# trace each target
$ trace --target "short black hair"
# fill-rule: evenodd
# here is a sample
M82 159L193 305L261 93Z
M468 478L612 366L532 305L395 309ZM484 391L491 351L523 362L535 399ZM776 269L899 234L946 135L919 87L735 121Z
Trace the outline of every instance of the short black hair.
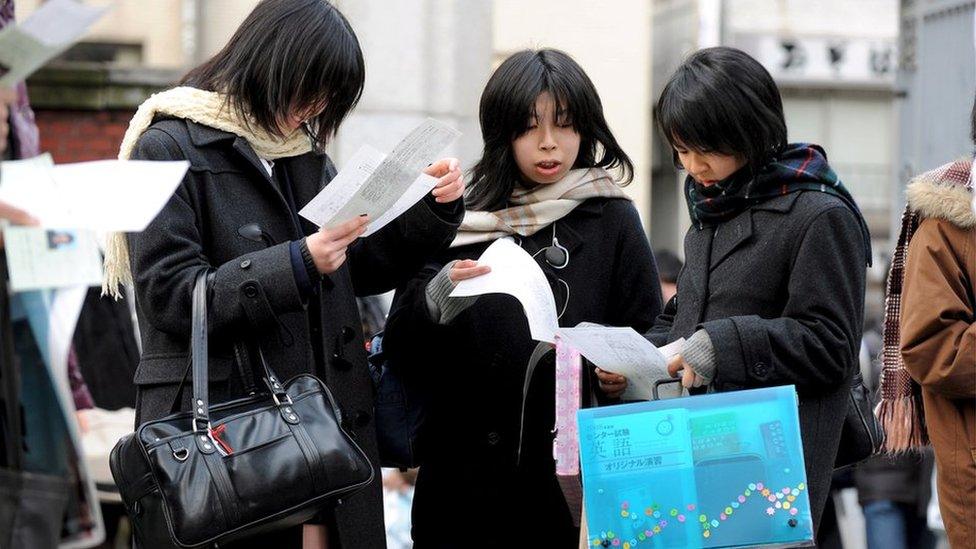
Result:
M358 39L344 16L326 0L263 0L249 14L220 52L185 75L179 84L227 94L241 118L278 137L284 137L280 124L295 110L306 109L320 113L308 120L305 129L320 148L334 135L342 121L361 97L365 78L365 65Z
M603 167L622 170L621 184L626 186L633 178L633 164L618 144L607 124L596 88L581 67L566 53L555 49L522 50L508 57L489 79L480 101L480 122L484 144L483 154L472 170L472 176L465 202L470 209L494 211L505 207L515 186L522 178L514 157L512 142L528 130L538 97L545 92L551 93L556 106L558 118L566 118L581 137L580 149L573 168Z
M787 131L780 92L768 71L757 61L743 51L728 47L714 47L696 51L675 71L661 93L656 109L656 118L664 137L672 147L679 146L701 152L714 152L741 157L755 171L777 156L787 146ZM680 167L676 153L673 153L675 165Z

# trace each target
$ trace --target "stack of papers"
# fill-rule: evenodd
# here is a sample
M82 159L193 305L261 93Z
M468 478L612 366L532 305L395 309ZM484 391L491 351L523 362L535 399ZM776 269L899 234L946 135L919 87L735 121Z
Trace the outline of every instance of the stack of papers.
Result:
M98 285L102 277L102 263L94 231L140 232L151 222L167 202L189 168L186 161L164 162L108 160L55 166L48 154L31 159L5 162L0 166L0 200L31 214L39 221L40 228L4 226L4 239L12 290L17 292L47 288Z
M70 0L49 0L41 5L29 18L19 25L6 26L0 33L0 86L10 87L24 79L48 61L64 51L80 38L91 25L107 11L109 7L99 7L89 6Z

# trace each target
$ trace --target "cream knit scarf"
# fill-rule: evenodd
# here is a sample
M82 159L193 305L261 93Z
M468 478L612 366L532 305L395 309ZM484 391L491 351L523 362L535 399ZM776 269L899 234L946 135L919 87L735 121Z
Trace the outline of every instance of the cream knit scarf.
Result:
M129 159L139 139L159 115L190 120L196 123L243 137L259 157L270 160L300 155L311 151L311 141L302 130L297 130L284 139L271 135L253 123L249 124L240 118L227 97L223 94L187 87L177 87L153 95L140 106L131 121L121 144L118 159ZM121 296L119 285L133 282L125 233L110 233L107 240L105 258L105 276L102 289L103 295L111 295L117 299Z
M605 169L601 168L573 169L565 177L556 183L536 186L531 188L517 187L510 198L511 207L491 212L481 211L467 211L451 248L481 242L486 242L510 235L530 236L565 216L587 199L595 197L628 198Z

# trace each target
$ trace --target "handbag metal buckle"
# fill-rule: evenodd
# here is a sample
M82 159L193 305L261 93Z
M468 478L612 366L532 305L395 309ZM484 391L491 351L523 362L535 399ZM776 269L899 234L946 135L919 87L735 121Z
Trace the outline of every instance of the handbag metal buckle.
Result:
M281 406L283 404L282 403L278 398L276 394L272 393L272 397L274 401L277 406ZM293 405L293 402L290 396L286 393L285 394L285 403L289 405Z
M182 462L186 461L189 455L189 450L186 448L181 448L174 451L173 456L177 461Z
M202 430L203 429L198 428L197 423L197 419L194 417L191 424L192 424L193 432L198 432ZM206 426L206 430L209 434L209 432L212 428L209 419Z

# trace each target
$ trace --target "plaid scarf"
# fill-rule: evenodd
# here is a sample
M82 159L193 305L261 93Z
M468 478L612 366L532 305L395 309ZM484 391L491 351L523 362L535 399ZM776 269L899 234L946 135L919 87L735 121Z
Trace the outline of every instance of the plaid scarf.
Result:
M884 317L881 386L881 401L877 407L876 412L886 433L884 450L888 452L898 452L927 445L928 441L920 386L912 379L905 368L900 349L900 326L902 294L905 265L909 244L923 217L918 211L914 210L910 201L903 214L901 230L893 255L887 282ZM924 185L959 185L971 191L973 187L973 159L953 162L919 176L909 185L909 192Z
M795 143L787 146L779 156L760 169L755 175L748 167L744 167L724 180L709 186L702 185L688 175L685 183L686 199L692 222L700 228L725 222L751 207L777 197L800 191L810 190L830 194L838 197L856 214L862 229L862 235L868 265L871 265L871 247L869 230L857 204L827 162L826 154L820 146L813 144Z
M532 235L572 212L575 208L589 198L597 197L628 198L604 168L587 168L570 170L564 178L555 183L530 187L517 186L510 197L511 207L491 212L481 211L467 211L456 237L450 247L459 247L475 243L493 241L504 236L517 235L525 237Z

